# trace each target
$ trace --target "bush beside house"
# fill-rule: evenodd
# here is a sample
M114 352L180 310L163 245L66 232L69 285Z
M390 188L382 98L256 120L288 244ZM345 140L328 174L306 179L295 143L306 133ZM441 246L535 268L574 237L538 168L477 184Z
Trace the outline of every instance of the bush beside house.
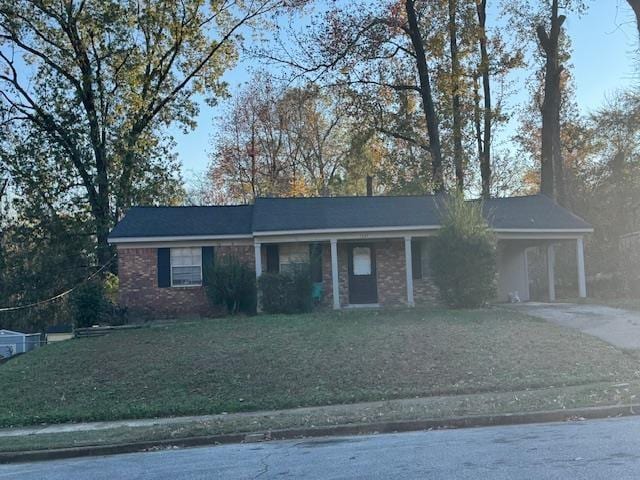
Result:
M126 324L128 320L127 315L127 309L118 305L117 301L118 279L116 275L108 274L103 278L96 278L81 284L74 289L70 296L70 307L73 324L75 328L84 328L99 324L120 325Z
M302 313L311 311L313 307L312 290L313 284L309 265L305 264L293 267L288 271L277 273L264 273L259 280L259 285L261 297L261 303L263 310L267 313Z
M204 281L207 296L213 305L224 306L229 314L245 313L250 315L256 313L256 287L255 274L249 267L234 256L225 256L212 266L205 272Z
M482 204L478 202L465 202L462 195L455 195L447 198L443 206L442 227L434 238L431 246L430 264L436 285L444 302L453 308L474 308L482 306L495 297L496 293L496 239L482 214Z
M108 301L105 296L104 286L100 280L93 280L80 285L72 292L70 299L74 326L78 328L90 327L99 324L104 318L108 311Z

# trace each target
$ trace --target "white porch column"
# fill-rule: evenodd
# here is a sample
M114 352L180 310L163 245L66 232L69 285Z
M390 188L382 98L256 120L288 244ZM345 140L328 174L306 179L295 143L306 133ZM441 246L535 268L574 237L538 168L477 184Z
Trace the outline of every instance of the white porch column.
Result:
M339 284L338 256L337 249L337 239L330 239L331 253L331 262L332 284L333 308L337 310L340 309Z
M262 265L261 244L256 242L254 245L255 266L256 276L256 281L261 276L262 272ZM256 308L257 312L260 313L262 312L261 300L261 296L259 288L257 288Z
M578 237L576 245L577 265L578 275L579 297L582 298L586 298L587 294L586 287L586 280L584 260L584 244L583 237Z
M256 278L260 277L262 273L262 262L261 249L261 245L260 243L256 243L254 244L255 254L255 266Z
M407 303L410 307L415 305L414 298L413 277L412 266L412 260L411 237L409 236L404 237L405 259L406 282L407 294Z
M548 287L549 301L553 303L556 299L555 286L555 248L553 244L549 244L547 248L547 263L548 283Z

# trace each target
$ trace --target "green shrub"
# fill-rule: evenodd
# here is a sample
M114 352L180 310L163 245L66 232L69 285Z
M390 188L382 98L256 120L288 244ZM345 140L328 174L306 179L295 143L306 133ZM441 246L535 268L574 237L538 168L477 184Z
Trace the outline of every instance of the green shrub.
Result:
M263 310L267 313L283 313L287 314L296 313L302 313L311 311L313 306L312 291L313 284L309 265L304 264L295 266L289 271L278 273L263 273L259 279L259 286L261 294L261 302Z
M247 314L254 314L256 310L256 288L255 273L246 265L233 256L227 256L216 262L208 271L206 275L207 281L205 287L208 296L211 302L215 305L221 305L225 307L230 314L244 313Z
M83 328L98 324L105 319L110 309L110 303L105 296L104 286L101 281L96 279L82 284L75 288L70 297L71 310L74 326L77 328Z
M104 279L104 295L111 303L116 304L118 299L119 285L119 277L111 272L107 272Z
M431 249L430 261L434 282L438 288L442 299L447 305L457 308L475 308L483 305L496 296L496 241L494 236L482 214L482 204L478 202L466 202L461 195L454 195L445 200L442 212L442 227L434 238Z

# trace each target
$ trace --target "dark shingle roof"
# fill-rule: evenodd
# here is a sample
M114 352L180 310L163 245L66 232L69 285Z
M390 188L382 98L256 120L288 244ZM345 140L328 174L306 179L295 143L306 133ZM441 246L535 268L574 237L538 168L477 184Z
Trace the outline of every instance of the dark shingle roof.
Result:
M292 230L426 226L436 226L440 224L442 197L432 196L380 196L376 197L330 197L290 199L286 198L261 198L256 201L254 210L253 231L260 232ZM484 211L491 227L499 229L588 229L591 225L543 195L522 197L500 198L488 200L484 205Z
M360 197L343 197L287 198L258 198L255 204L253 230L257 232L291 230L328 229L437 225L439 220L434 196L384 196L370 197L362 196Z
M252 206L248 205L240 206L148 207L135 207L130 209L125 216L115 227L111 232L110 238L153 237L183 236L224 235L244 235L251 234L252 214Z
M323 230L392 227L436 226L440 224L441 198L436 196L390 196L368 197L272 198L258 198L253 206L179 207L133 207L111 233L110 238L221 235L241 235L281 231ZM572 229L591 229L588 223L543 195L492 199L485 202L484 211L490 225L497 229L534 229L549 230Z
M592 229L591 225L573 213L557 204L551 199L544 195L534 195L530 196L488 199L484 204L484 212L490 225L496 229Z

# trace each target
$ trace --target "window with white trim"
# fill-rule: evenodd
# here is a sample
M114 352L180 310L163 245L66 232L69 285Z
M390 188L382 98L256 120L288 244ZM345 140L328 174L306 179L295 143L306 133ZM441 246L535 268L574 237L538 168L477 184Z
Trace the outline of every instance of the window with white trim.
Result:
M309 263L309 248L307 244L300 244L292 243L290 244L285 244L279 245L279 268L280 272L284 272L293 271L302 265L305 265Z
M197 286L202 285L202 250L199 246L195 248L171 248L171 286Z

